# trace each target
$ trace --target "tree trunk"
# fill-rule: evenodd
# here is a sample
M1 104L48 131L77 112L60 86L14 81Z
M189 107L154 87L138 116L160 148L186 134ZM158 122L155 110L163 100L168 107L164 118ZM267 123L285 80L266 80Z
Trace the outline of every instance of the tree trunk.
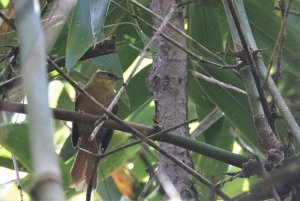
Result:
M187 120L188 115L187 104L188 100L187 95L187 54L170 43L165 40L164 38L159 36L157 39L157 44L159 48L159 52L155 54L153 64L148 76L148 86L154 97L156 109L156 113L155 120L165 128L168 128L179 124ZM177 165L162 155L159 164L159 174L162 175L167 176L174 185L180 195L182 200L197 200L197 194L193 186L193 179L191 175L189 175ZM168 152L188 165L192 167L193 165L190 153L186 150L167 143L160 143L160 146ZM174 1L170 0L152 0L151 9L156 13L163 17L167 15ZM183 21L182 10L181 8L177 8L171 17L170 22L183 31ZM169 28L165 28L163 32L181 44L186 46L186 41L184 37ZM189 136L188 127L184 126L172 132L179 134L177 135ZM159 27L162 21L155 19L153 21L155 27ZM181 2L177 0L174 2L179 3Z

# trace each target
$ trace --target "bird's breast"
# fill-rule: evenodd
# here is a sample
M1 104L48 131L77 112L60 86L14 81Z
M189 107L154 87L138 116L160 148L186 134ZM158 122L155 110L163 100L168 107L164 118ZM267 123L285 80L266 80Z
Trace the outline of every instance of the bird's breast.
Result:
M82 95L81 96L79 102L80 102L77 109L85 113L88 113L98 115L103 115L103 110L95 103L87 97ZM111 90L109 91L100 90L96 91L91 91L87 90L87 91L92 96L100 103L105 107L109 107L110 104L115 96L115 92Z

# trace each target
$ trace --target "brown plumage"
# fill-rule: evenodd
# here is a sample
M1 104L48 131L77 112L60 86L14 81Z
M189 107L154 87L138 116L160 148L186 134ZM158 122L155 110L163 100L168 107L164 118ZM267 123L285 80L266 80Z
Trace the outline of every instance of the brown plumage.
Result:
M94 153L98 153L99 148L105 151L107 147L112 136L113 130L109 129L101 128L97 136L96 140L90 141L88 139L90 135L94 129L95 126L76 123L73 123L72 132L72 141L74 148L78 145L82 148ZM91 79L85 86L84 89L99 102L106 107L108 107L115 96L115 82L121 78L109 72L104 71L100 71L95 74ZM82 151L78 151L71 170L71 187L76 189L76 191L86 190L88 186L89 179L91 174L94 162L96 163L100 162L92 155ZM104 114L102 110L93 102L84 95L83 94L79 94L75 102L75 110L100 116ZM93 182L93 189L95 189L97 185L97 174L94 175ZM113 111L116 112L116 107Z

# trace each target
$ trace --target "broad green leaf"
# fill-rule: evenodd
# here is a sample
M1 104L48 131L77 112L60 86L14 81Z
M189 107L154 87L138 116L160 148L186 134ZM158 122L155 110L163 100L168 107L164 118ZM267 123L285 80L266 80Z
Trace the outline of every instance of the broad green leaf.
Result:
M19 162L26 168L26 171L30 173L32 170L32 160L30 150L30 146L28 132L28 125L26 124L8 124L6 125L2 125L1 127L0 138L0 144L4 147L9 151L14 154ZM62 163L60 163L60 165L62 173L64 185L65 187L69 186L69 168L68 168Z
M108 9L110 2L109 0L104 0L100 1L96 0L91 0L90 2L90 6L91 24L92 35L96 36L102 28L104 24L104 20L107 14Z
M116 53L112 53L112 54L105 55L94 58L93 57L93 61L97 67L103 70L106 70L112 72L117 75L121 76L123 72L122 73L122 68L117 54Z
M300 32L300 24L298 23L300 18L300 16L295 13L298 12L299 14L300 8L300 1L298 0L294 0L292 4L291 11L289 14L288 19L288 24L299 32ZM277 3L279 2L274 2Z
M28 132L28 128L27 124L7 124L1 126L0 139L0 144L8 150L13 153L26 169L30 172L32 171L32 163L30 154L29 139Z
M2 9L7 8L11 1L9 0L0 0L0 4Z
M61 109L72 110L74 109L73 103L67 91L64 86L61 92L58 99L57 104L57 106L56 107Z
M71 136L69 136L66 140L59 154L60 158L64 161L66 162L67 161L73 157L76 153L76 149L74 148L73 147L71 139Z
M61 30L59 35L58 36L57 40L56 40L54 45L52 49L51 50L51 56L53 56L53 58L60 58L65 56L66 52L67 41L69 30L69 28L66 24ZM69 19L71 19L70 16Z
M8 157L0 156L0 161L1 167L4 167L10 169L14 169L13 162L12 158L10 157ZM25 167L19 162L16 163L18 163L18 167L20 171L26 171Z
M110 1L106 0L100 1L90 1L78 0L73 12L70 24L69 33L67 42L66 57L66 67L69 71L91 45L92 43L96 41L98 32L101 30L104 24L109 4Z
M190 75L189 78L189 86L188 84L189 90L189 96L192 100L194 103L196 112L199 119L203 119L204 118L216 107L214 104L202 89L202 88L199 87L197 80Z
M97 191L100 195L103 201L104 200L120 200L120 199L122 195L116 186L111 176L110 176L106 178L101 180L98 185L97 187Z

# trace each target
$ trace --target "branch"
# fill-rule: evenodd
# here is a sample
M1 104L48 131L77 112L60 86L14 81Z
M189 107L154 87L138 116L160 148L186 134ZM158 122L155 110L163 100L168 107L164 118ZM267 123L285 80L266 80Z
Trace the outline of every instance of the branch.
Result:
M289 191L286 189L291 189L292 185L296 185L296 187L299 182L300 160L299 154L297 155L296 155L289 161L284 165L275 171L270 174L269 177L255 184L251 187L251 191L241 194L234 198L232 199L235 200L255 200L268 199L272 197L271 192L272 190L271 185L276 186L276 190L282 194L280 195L285 195Z
M244 163L248 161L248 157L237 154L235 154L229 151L198 141L192 139L187 137L166 133L159 138L159 141L163 142L167 142L169 143L195 152L220 161L234 166L242 168Z
M72 111L68 110L51 108L54 118L57 119L66 121L70 121L78 123L93 125L97 120L102 117L96 115L79 112ZM26 109L27 105L26 104L16 103L5 101L0 100L0 111L4 111L17 113L21 113L26 114ZM153 127L149 126L146 126L141 124L128 122L129 125L133 127L137 130L142 133L146 136L156 133L156 131ZM109 119L105 121L104 127L106 128L127 132L131 132L125 127L121 126L114 121Z
M244 50L242 52L246 58L247 64L240 67L239 71L246 89L257 132L259 140L264 149L268 150L271 149L277 149L281 147L281 143L274 133L270 126L270 121L271 114L269 106L266 101L266 99L260 80L257 73L256 64L253 57L252 53L250 49L254 48L253 43L248 44L249 37L246 38L244 34L252 31L247 29L242 28L239 19L242 19L237 16L235 9L231 0L223 0L223 2L228 21L231 34L234 43L236 51L241 44ZM244 16L245 20L247 19L247 16Z
M247 93L245 91L230 84L225 83L216 79L215 78L206 76L196 71L192 70L190 70L190 71L194 77L200 78L206 81L217 85L223 88L230 89L234 91L242 94L247 95Z
M198 153L230 164L239 167L246 161L246 157L236 154L227 151L186 137L178 137L178 135L175 135L168 139L171 134L165 135L165 133L178 128L178 126L186 125L185 122L177 126L158 132L153 127L140 124L132 122L125 122L129 126L134 128L144 135L156 140L161 141L167 142ZM78 123L93 125L100 117L100 116L79 112L71 111L68 110L51 108L54 118L59 120L70 121ZM0 111L2 111L26 114L26 104L16 103L5 101L0 101ZM125 132L131 132L128 128L121 125L112 120L109 119L105 121L103 126L110 129L117 130ZM128 145L124 145L123 149L141 142L141 139L135 142ZM109 155L113 153L107 152L103 156ZM193 120L186 122L189 123ZM115 153L114 149L112 152ZM221 154L225 153L225 155ZM178 140L175 139L178 138Z
M282 51L284 42L286 35L285 31L286 29L287 21L289 12L291 8L292 0L289 0L289 3L287 8L283 13L280 28L276 41L276 42L269 60L268 64L269 64L266 77L265 76L264 82L266 83L267 80L269 76L271 69L272 66L276 55L277 55Z
M300 130L299 126L295 120L293 116L285 102L283 98L276 85L271 77L268 77L267 84L267 86L277 106L286 122L294 137L297 139L298 143L300 143ZM258 70L261 76L262 77L266 77L267 73L267 70L263 60L263 57L258 52L257 59L257 64ZM251 31L247 31L245 32L247 35L247 40L248 38L250 44L256 49L257 49L257 47ZM247 30L251 30L248 21L242 23L243 27ZM244 18L244 16L240 16L240 20ZM245 11L243 8L242 11L245 15ZM239 12L239 15L241 15L241 12Z
M166 133L173 130L194 120L188 121L168 129L158 132L153 127L140 124L132 122L126 122L127 125L133 128L143 134L143 135L156 140L170 143L178 146L212 158L229 164L238 167L242 167L242 164L247 161L247 157L229 152L229 151L224 150L205 143L191 139L187 137L180 137L177 135ZM59 120L70 121L78 123L93 125L100 117L100 116L79 112L72 111L61 109L51 108L54 118ZM26 104L16 103L5 101L0 101L0 111L19 113L26 114ZM126 132L132 132L128 128L117 123L113 120L107 119L102 127ZM134 145L142 142L141 140L137 140L137 141L121 147L115 150L103 154L103 157L111 154L123 149Z

